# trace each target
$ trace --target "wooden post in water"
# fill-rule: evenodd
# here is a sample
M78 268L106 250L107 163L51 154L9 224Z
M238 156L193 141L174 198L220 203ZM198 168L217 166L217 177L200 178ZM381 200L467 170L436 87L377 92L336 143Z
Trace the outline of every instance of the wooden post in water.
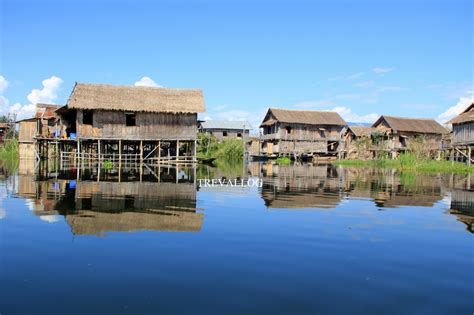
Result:
M158 157L157 161L158 159L157 163L160 164L161 156L161 142L159 139L157 146L158 144L158 149L157 147L158 152L157 157Z
M143 142L144 141L140 140L139 151L140 149L139 155L140 153L139 161L139 165L140 169L139 170L140 178L140 182L142 181L143 169Z
M470 167L471 165L471 158L472 150L471 146L468 146L468 156L467 163Z
M193 161L196 162L197 160L197 142L198 141L194 140L193 147Z
M122 143L120 139L118 142L118 149L119 153L118 162L118 180L120 183L121 179L121 173L122 157Z
M176 161L180 160L179 159L179 140L177 140L176 143Z

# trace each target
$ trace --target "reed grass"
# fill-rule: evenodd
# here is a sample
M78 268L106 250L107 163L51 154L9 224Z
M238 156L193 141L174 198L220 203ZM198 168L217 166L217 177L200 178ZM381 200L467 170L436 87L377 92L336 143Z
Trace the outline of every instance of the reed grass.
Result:
M470 166L464 163L448 161L443 160L439 161L431 159L417 159L412 153L407 153L399 155L399 158L393 160L389 159L359 160L338 160L333 163L337 165L355 167L368 167L389 168L393 168L405 171L411 171L433 173L441 172L446 173L474 173L474 166Z

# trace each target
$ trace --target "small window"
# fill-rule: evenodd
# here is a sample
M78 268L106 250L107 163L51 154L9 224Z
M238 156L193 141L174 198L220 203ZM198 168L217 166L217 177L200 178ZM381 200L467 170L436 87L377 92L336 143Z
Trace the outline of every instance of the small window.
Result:
M237 137L240 138L242 138L242 133L237 133Z
M227 137L228 135L227 131L223 131L223 137Z
M83 112L83 124L86 125L93 125L93 111L91 110L86 110L84 111Z
M287 134L291 134L292 128L290 126L286 126L288 127L285 127L286 131Z
M126 115L126 126L136 126L136 114L134 113L128 113L124 114Z

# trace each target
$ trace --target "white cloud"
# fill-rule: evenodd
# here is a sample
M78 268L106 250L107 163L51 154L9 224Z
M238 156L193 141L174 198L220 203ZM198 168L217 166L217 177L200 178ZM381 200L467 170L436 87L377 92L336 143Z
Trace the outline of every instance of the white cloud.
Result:
M39 89L33 89L27 96L28 104L22 104L18 102L10 106L9 100L3 95L1 95L8 87L8 81L4 77L0 75L0 115L12 114L16 115L15 119L20 119L32 117L36 110L36 103L53 103L58 97L58 92L64 80L56 76L52 76L49 78L42 81L43 88Z
M49 78L42 81L43 89L33 89L27 97L28 101L32 104L43 103L54 103L52 102L58 98L57 92L64 81L60 78L55 76Z
M459 100L456 105L450 107L444 112L437 117L437 120L441 122L441 123L445 123L451 119L458 115L466 109L470 104L474 103L474 97L460 97Z
M0 77L0 94L4 92L7 88L9 84L9 83L1 74Z
M365 123L372 123L376 121L380 116L380 115L376 113L372 113L365 115L359 115L355 113L353 113L351 109L347 107L340 106L332 109L334 111L338 113L342 118L348 122Z
M390 72L394 70L393 68L388 68L376 67L372 69L374 73L378 74L382 74Z
M139 80L134 83L134 86L138 86L153 87L162 87L162 86L158 84L153 80L149 77L145 76Z

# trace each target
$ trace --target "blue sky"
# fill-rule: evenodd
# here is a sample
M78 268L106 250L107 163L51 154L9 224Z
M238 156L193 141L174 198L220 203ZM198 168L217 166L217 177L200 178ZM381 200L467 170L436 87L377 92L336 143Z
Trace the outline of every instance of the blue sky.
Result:
M132 85L145 76L162 87L199 88L204 90L207 112L201 116L216 119L247 119L256 125L269 106L300 109L335 110L351 121L370 122L379 114L444 119L466 106L474 97L473 1L239 1L63 1L1 1L0 112L13 111L23 115L29 114L35 101L65 103L75 81Z

